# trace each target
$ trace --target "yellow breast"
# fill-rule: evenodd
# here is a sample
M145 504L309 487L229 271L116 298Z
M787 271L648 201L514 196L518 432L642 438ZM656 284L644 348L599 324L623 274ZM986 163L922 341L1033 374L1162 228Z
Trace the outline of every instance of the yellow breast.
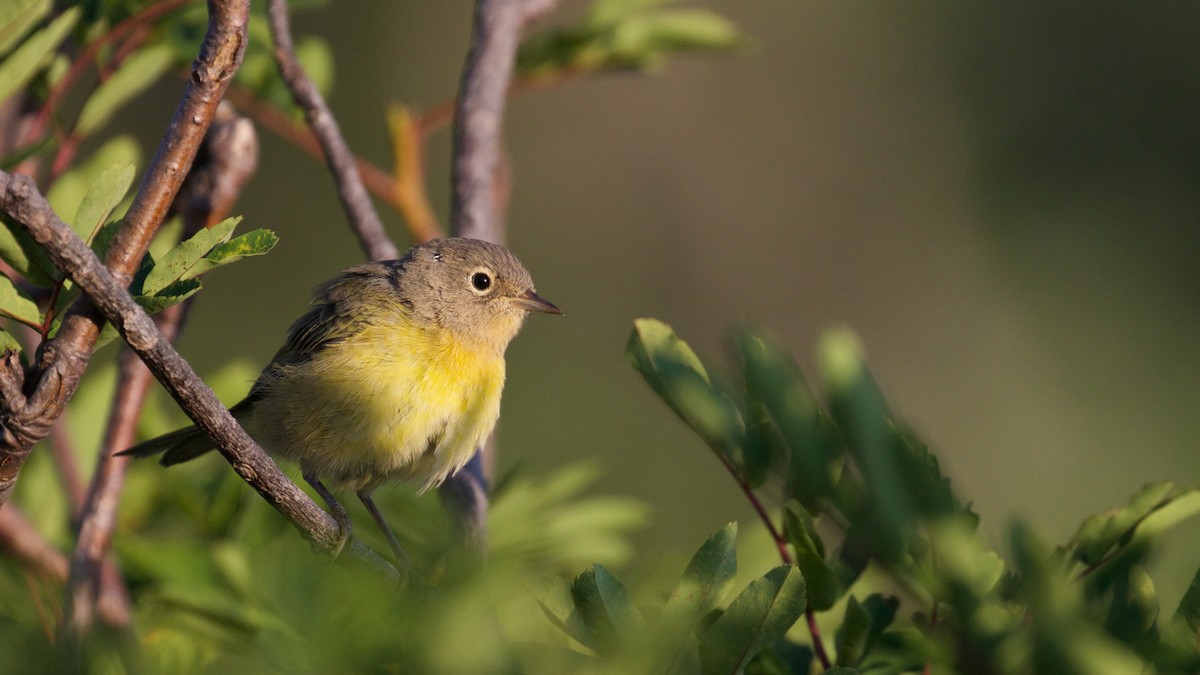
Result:
M271 451L298 461L304 471L361 489L393 477L418 482L425 488L439 483L463 465L494 428L506 372L502 353L463 343L447 331L432 327L417 327L403 320L393 324L371 326L350 338L320 350L307 362L284 368L279 380L255 406L254 419L262 443Z

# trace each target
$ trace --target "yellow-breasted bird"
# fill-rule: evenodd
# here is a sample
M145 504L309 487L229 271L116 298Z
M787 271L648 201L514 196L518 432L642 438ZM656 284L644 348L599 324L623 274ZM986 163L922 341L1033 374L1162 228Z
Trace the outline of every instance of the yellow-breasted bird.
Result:
M515 255L502 246L467 238L444 238L413 246L399 260L377 261L351 268L316 289L309 310L290 327L286 342L262 372L246 397L229 410L267 452L298 462L303 476L328 503L347 538L350 531L348 515L322 482L323 478L354 489L385 535L398 559L404 559L401 547L370 496L375 488L392 479L416 482L423 490L438 484L462 467L492 432L497 421L505 375L504 353L529 312L562 314L558 308L535 292L531 276ZM194 425L144 442L120 453L144 457L161 453L164 466L186 461L215 448L209 438Z

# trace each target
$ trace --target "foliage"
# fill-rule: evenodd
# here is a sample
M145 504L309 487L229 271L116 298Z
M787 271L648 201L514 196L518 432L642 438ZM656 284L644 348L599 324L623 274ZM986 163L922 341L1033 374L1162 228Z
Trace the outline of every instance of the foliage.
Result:
M865 366L857 338L844 329L827 333L819 354L824 386L819 398L775 339L758 329L741 329L734 340L742 368L739 394L713 376L713 372L666 324L647 319L636 321L627 349L631 362L668 406L702 438L750 499L774 539L784 565L766 573L726 604L719 602L734 567L731 525L703 546L663 608L653 611L629 605L627 589L602 566L589 569L570 587L570 603L542 605L564 632L592 651L586 658L613 672L808 673L815 668L840 673L960 672L965 673L1199 673L1200 572L1171 620L1160 623L1158 602L1143 563L1165 530L1200 511L1200 492L1163 483L1145 486L1123 506L1085 521L1071 540L1056 549L1041 541L1026 522L1012 525L1009 565L977 536L978 517L953 492L934 455L895 419ZM779 515L771 517L763 497L768 497ZM688 612L678 609L682 597L688 598ZM835 625L832 637L818 629Z
M420 582L399 590L319 557L216 457L169 470L139 462L128 475L113 549L132 596L134 631L95 633L74 653L55 643L63 596L60 583L0 561L0 662L11 672L108 671L735 673L1060 673L1200 673L1200 572L1172 617L1162 617L1145 561L1168 528L1200 510L1200 493L1164 483L1145 486L1123 506L1085 521L1070 542L1052 548L1024 522L1012 526L1007 562L977 535L978 518L951 488L934 455L893 416L866 369L856 339L844 330L829 334L820 351L823 389L813 392L795 361L767 333L746 329L735 336L740 373L726 381L660 321L640 320L627 345L634 366L675 414L696 432L759 512L782 564L738 571L736 522L725 526L701 545L671 588L639 592L614 573L635 553L628 534L646 518L646 507L627 498L584 495L595 470L577 465L542 475L512 474L494 486L486 563L466 548L438 503L401 489L378 494L420 571ZM200 2L152 17L156 3L133 0L82 3L63 10L48 0L13 0L0 7L0 102L38 111L0 166L36 165L54 211L103 257L128 209L142 154L133 139L102 135L149 87L182 70L194 58L207 16ZM517 71L526 84L613 70L651 70L683 52L726 53L750 44L735 26L712 11L655 0L596 0L577 23L546 30L523 41ZM235 236L236 216L182 239L178 220L164 226L129 287L146 309L157 312L196 294L203 272L272 249L277 237L263 228ZM49 338L79 293L20 228L6 221L0 229L0 315L9 327L23 326ZM24 465L14 500L50 545L69 552L74 535L69 503L50 453L39 451ZM67 435L81 465L95 459L117 377L111 361L94 364L68 409ZM261 3L256 3L238 88L257 102L301 119L275 69ZM298 58L322 91L332 87L335 70L329 47L318 37L297 40ZM225 401L237 400L255 369L235 361L208 379ZM182 416L160 397L151 399L140 421L143 438L182 424ZM387 548L372 527L357 532L380 551ZM19 341L0 329L0 348L19 351ZM368 520L358 504L347 504L356 523Z

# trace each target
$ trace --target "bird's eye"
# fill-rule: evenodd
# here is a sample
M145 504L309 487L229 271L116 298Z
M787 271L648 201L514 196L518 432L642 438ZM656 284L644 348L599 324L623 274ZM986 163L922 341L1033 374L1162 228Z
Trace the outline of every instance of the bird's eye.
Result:
M470 281L472 286L476 293L481 294L487 293L490 289L493 281L491 275L485 271L476 271L471 274Z

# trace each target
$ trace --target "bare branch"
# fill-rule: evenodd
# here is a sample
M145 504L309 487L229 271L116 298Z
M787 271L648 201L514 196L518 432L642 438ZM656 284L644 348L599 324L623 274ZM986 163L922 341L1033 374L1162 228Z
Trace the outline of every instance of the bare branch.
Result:
M522 29L531 21L554 7L557 0L477 0L471 41L456 102L453 135L451 233L455 235L503 243L503 236L496 195L507 194L507 176L501 176L504 190L498 189L498 177L501 172L501 136L503 117ZM468 465L447 480L442 489L443 500L448 504L469 538L481 544L485 541L488 494L486 469L494 464L494 442L489 440Z
M553 8L557 0L479 0L476 5L471 43L460 86L453 129L453 188L451 230L455 235L500 242L497 229L498 221L494 201L496 173L500 162L503 115L522 29L530 21Z
M47 542L15 505L9 504L0 509L0 547L27 567L57 582L64 582L67 578L69 563L67 557Z
M129 282L150 241L170 207L214 115L217 104L241 61L246 41L249 0L209 0L209 26L181 101L125 218L125 224L113 240L105 262L122 287ZM0 401L0 407L5 413L0 449L0 506L9 500L19 469L35 443L46 436L74 393L91 354L102 320L94 307L84 298L69 311L55 339L43 345L35 373L0 385L0 395L21 388L29 399L18 409L13 398ZM27 198L37 194L31 181L7 181L2 200L6 212L24 222L19 213L30 208ZM0 370L0 379L15 376L11 369ZM46 214L26 213L44 223L48 221Z
M10 175L0 171L0 205L43 247L53 263L73 279L99 310L114 326L198 427L210 437L238 474L316 546L331 552L340 542L338 524L293 483L237 423L212 392L158 330L153 321L100 262L88 246L55 214L28 177ZM396 571L359 540L352 539L346 548L350 558L395 578Z
M399 250L389 238L359 175L354 155L350 152L332 113L315 85L305 72L294 54L286 0L270 0L268 6L269 21L275 46L274 55L282 78L291 92L296 103L302 110L323 151L328 165L338 186L338 193L352 228L357 235L364 253L372 260L399 258Z

